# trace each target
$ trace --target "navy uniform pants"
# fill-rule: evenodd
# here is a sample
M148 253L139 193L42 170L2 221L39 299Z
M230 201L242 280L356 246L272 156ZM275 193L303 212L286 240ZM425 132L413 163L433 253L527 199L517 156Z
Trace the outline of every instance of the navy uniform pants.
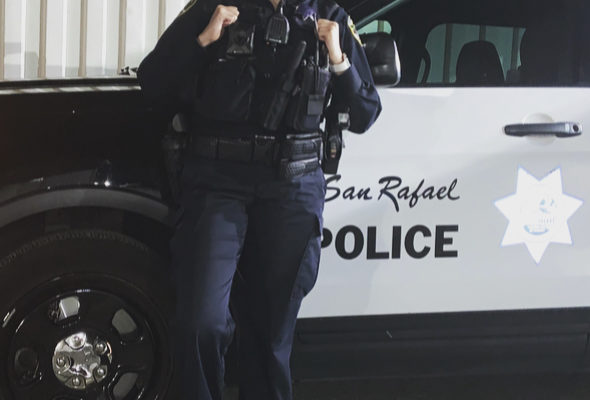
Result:
M196 158L186 156L181 181L181 197L174 235L170 243L173 271L177 287L177 307L172 329L172 343L177 361L173 384L181 400L221 400L224 383L224 356L234 336L237 341L240 400L287 400L292 398L291 378L289 362L296 319L302 299L314 286L317 276L321 245L322 216L326 187L322 169L288 180L277 178L275 167ZM233 313L229 313L230 295Z

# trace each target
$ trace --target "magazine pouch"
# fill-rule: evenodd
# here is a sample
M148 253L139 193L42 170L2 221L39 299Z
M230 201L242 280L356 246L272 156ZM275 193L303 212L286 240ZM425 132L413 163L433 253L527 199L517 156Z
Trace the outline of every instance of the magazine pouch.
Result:
M319 128L324 108L326 95L331 75L329 69L320 67L313 63L304 63L300 68L300 83L295 89L289 103L285 117L285 125L299 132L317 132Z

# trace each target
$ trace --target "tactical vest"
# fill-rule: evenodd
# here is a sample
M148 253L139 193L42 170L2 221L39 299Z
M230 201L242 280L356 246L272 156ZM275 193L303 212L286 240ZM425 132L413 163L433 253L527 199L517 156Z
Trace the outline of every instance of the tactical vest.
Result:
M287 44L275 44L265 40L269 19L273 17L274 11L268 0L250 0L240 2L240 18L237 22L227 27L221 39L210 46L208 65L203 76L199 77L195 110L201 119L220 125L231 124L253 126L267 131L286 130L290 132L318 132L327 99L330 76L327 52L316 37L315 24L302 20L297 4L287 3L283 11L289 22L290 30ZM301 42L305 42L305 50L300 61L293 65L293 56ZM318 19L326 16L317 15Z

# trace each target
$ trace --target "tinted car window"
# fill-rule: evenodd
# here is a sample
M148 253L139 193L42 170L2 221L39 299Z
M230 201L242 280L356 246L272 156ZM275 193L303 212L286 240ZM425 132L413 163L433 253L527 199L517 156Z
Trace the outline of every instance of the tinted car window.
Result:
M389 22L384 20L376 20L369 23L370 24L364 26L363 28L358 30L358 34L363 34L380 32L391 33L392 31L391 26Z
M463 49L463 62L469 62L465 50L469 51L470 43L474 53L478 51L477 46L482 46L482 52L486 52L485 45L492 51L496 51L491 55L497 55L501 71L499 75L503 79L497 83L507 82L515 78L520 64L520 45L525 29L518 27L511 27L461 24L440 24L430 31L426 44L426 49L430 57L430 71L425 81L430 84L436 83L441 84L457 83L457 62ZM422 60L421 70L419 74L420 80L425 79L426 67L426 61ZM478 43L476 42L490 42L488 43Z
M403 72L402 85L415 86L586 86L590 80L589 32L588 23L590 4L580 0L551 1L545 0L502 0L474 2L470 0L408 0L385 14L375 16L380 20L388 20L399 46Z

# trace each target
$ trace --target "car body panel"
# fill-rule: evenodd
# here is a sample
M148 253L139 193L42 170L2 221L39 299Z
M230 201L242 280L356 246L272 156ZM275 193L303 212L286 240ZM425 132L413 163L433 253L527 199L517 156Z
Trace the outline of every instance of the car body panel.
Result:
M338 180L329 178L324 224L333 237L332 242L323 252L317 287L306 299L301 313L304 317L518 309L590 306L590 269L590 238L586 227L590 211L581 204L590 197L590 187L579 177L590 175L590 136L586 132L573 138L507 136L502 129L505 125L524 122L542 114L554 121L574 121L586 127L590 122L587 106L590 100L590 88L394 88L379 90L386 111L365 136L345 135L346 147ZM563 192L547 191L548 196L568 195L580 202L570 217L554 210L559 222L564 218L574 244L555 243L553 237L538 264L524 245L535 237L529 234L520 245L502 246L509 221L495 204L500 200L516 193L521 168L540 181L554 170L561 173ZM422 229L413 242L419 253L428 245L431 249L423 259L409 256L404 244L407 231L416 226L427 227L432 236L424 239ZM432 186L444 195L412 200L400 198L399 193L405 186L421 195ZM399 256L392 256L393 226L401 227L402 242ZM536 201L539 194L533 193L533 203L521 207L532 214L528 220L538 219ZM441 254L436 255L437 226L452 243L438 246ZM346 255L354 254L355 243L364 246L359 255L348 261ZM345 237L345 250L336 251L338 234ZM342 229L348 226L358 227L362 237L352 231L344 235Z
M0 140L0 227L37 213L63 208L101 206L135 212L168 225L172 205L163 169L163 160L159 142L167 123L162 117L146 106L134 78L113 79L77 79L45 81L4 82L0 83L0 118L3 122Z

